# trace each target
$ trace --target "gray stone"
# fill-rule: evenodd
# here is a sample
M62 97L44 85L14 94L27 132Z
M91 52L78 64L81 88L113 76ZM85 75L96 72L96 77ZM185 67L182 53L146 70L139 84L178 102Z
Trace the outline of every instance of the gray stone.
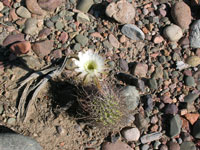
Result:
M155 78L153 78L149 80L149 85L150 89L155 90L159 87L158 86L157 82Z
M87 13L91 7L94 3L94 1L92 0L83 0L79 1L79 2L77 6L77 9L85 13Z
M3 105L0 104L0 115L3 113L4 109Z
M160 150L168 150L168 147L166 145L162 145L160 148Z
M103 42L103 46L108 49L112 49L114 47L108 42L110 41L106 40Z
M122 96L125 98L126 106L128 110L135 110L139 104L140 100L140 96L138 91L135 86L126 86L126 88L125 86L121 92Z
M138 128L129 128L131 129L125 128L127 129L123 129L122 132L123 137L128 141L138 141L138 140L140 137L140 130L139 132Z
M196 84L194 78L191 76L187 76L185 79L185 84L188 86L193 86L193 88Z
M56 29L61 30L64 28L64 24L62 22L58 21L58 23L57 21L55 25Z
M81 51L81 44L80 43L76 43L73 48L73 50L79 51L80 49Z
M189 93L188 95L184 97L184 102L191 103L195 101L199 96L199 93Z
M122 70L126 72L129 70L128 64L126 60L122 59L119 60L119 65Z
M77 14L77 18L76 16L78 22L83 23L89 22L90 20L88 16L88 15L85 14L80 12L80 13Z
M169 142L168 145L169 150L180 150L180 145L177 143L173 142Z
M154 149L157 149L155 150L159 149L159 147L161 143L162 142L156 141L155 141L153 145Z
M196 138L200 139L200 120L197 120L193 127L193 136Z
M145 36L142 30L141 30L136 26L132 24L127 24L123 26L121 32L129 38L135 41L144 40Z
M24 33L32 35L36 34L38 32L37 23L37 19L33 18L30 18L26 20L25 25Z
M182 121L179 115L177 113L170 121L170 128L169 135L170 137L174 137L178 135L179 133L180 135L182 125Z
M194 143L192 142L183 142L180 147L181 150L196 150L196 147Z
M146 144L142 146L141 150L149 150L149 144Z
M20 6L16 11L17 15L21 16L19 17L27 18L31 18L31 13L27 10L29 9L24 8L26 7Z
M190 46L193 48L200 48L200 20L196 20L192 25L190 29L190 38L189 36L190 42Z
M78 43L79 43L84 47L88 42L88 38L85 36L81 34L78 34L75 38Z
M158 132L155 132L150 134L144 135L140 138L142 139L140 139L143 144L158 140L162 137L162 133Z
M159 58L159 62L162 64L166 63L166 57L164 56L160 56Z
M174 104L169 104L166 106L165 113L166 114L174 114L172 115L177 114L178 110L178 107Z
M175 42L179 41L179 39L183 36L183 32L181 28L179 26L175 25L172 25L165 27L163 33L166 38L170 40L169 41Z
M144 118L144 116L143 115L139 113L140 114L136 114L135 117L135 121L134 122L137 127L140 131L146 131L148 129L150 120L148 118Z
M0 149L3 150L42 150L42 147L34 140L29 137L23 136L24 135L14 134L7 134L9 133L3 134L4 133L0 134Z
M45 20L45 25L50 28L54 27L54 23L52 21L48 20L46 22Z
M15 124L16 120L15 118L9 118L7 121L8 124L13 125Z

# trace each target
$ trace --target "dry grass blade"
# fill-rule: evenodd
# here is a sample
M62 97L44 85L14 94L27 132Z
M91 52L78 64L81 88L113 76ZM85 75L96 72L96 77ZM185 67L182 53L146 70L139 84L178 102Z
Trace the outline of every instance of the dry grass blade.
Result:
M17 88L19 89L25 85L26 85L25 89L24 89L21 97L20 98L18 108L18 117L17 115L18 121L20 117L24 118L24 121L27 121L27 119L30 114L29 110L34 106L34 101L38 94L41 90L51 78L53 78L61 74L64 69L66 65L67 59L69 58L65 57L64 62L63 62L61 67L55 67L49 68L45 70L40 71L32 74L26 79L20 83L19 82L20 86ZM38 77L42 77L40 76L44 76L37 84L31 87L31 85L35 79L36 80ZM28 96L32 91L33 93L30 99L26 108L25 109L25 104Z

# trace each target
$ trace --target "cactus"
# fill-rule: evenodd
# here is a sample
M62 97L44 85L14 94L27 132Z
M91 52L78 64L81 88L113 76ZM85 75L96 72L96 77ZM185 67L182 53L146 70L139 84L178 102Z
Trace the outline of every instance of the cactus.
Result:
M103 127L109 128L120 125L123 117L126 113L122 98L119 95L119 91L112 88L107 84L103 83L105 84L101 84L101 89L93 88L95 87L92 88L93 90L89 92L85 91L85 97L88 97L85 99L80 100L80 105L89 115L88 114L88 119L92 120L92 123L95 123L95 125Z

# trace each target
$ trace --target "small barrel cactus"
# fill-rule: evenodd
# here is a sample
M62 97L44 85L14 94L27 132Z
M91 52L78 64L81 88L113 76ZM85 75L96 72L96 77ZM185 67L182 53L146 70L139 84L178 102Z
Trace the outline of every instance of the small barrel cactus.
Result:
M80 100L80 104L83 109L89 114L88 117L88 119L92 120L96 125L100 125L101 127L105 127L107 128L112 127L120 125L123 117L125 116L126 112L124 108L123 101L119 95L119 91L115 92L117 91L115 90L106 84L101 84L101 89L96 89L95 91L93 87L93 93L89 93L85 92L87 98L85 99Z

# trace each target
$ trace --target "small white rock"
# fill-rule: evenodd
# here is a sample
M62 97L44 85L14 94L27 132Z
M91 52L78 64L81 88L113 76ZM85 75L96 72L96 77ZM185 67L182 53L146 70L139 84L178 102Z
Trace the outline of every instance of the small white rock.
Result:
M1 1L0 3L0 11L2 11L4 7L3 3Z
M138 140L140 137L140 130L139 132L138 128L131 128L129 129L124 129L122 132L123 137L128 141L138 141Z
M183 32L181 28L179 26L175 25L171 25L166 27L165 28L163 32L164 36L169 39L169 41L175 42L179 41L179 39L183 36Z

